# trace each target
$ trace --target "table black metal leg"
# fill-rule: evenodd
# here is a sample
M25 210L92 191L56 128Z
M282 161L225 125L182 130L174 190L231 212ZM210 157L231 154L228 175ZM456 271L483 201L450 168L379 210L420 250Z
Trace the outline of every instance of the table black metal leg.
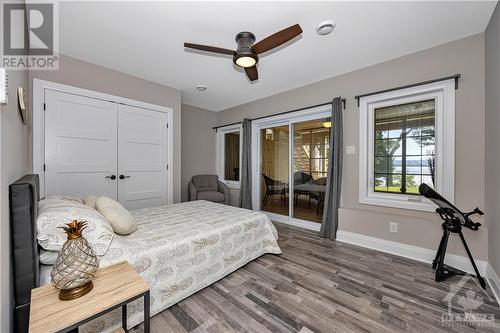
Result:
M122 328L126 331L124 332L128 332L127 327L127 304L124 304L122 307Z
M147 291L144 295L144 333L149 333L150 331L150 291Z

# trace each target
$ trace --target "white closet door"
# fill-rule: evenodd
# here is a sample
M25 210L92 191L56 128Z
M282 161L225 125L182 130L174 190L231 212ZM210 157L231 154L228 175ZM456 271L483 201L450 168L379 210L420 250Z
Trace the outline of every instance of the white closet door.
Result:
M45 90L45 97L46 108L45 115L45 194L57 194L81 197L87 194L104 195L117 199L117 122L117 104L105 101L49 90Z
M167 152L168 142L167 114L126 105L118 105L118 199L126 208L137 208L162 205L167 204Z

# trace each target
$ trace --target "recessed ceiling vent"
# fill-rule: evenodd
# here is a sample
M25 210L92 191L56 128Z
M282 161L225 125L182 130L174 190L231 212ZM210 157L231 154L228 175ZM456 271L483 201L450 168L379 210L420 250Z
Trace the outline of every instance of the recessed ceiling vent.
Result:
M320 35L327 35L331 33L334 29L336 26L336 24L331 21L322 21L316 28L316 32Z

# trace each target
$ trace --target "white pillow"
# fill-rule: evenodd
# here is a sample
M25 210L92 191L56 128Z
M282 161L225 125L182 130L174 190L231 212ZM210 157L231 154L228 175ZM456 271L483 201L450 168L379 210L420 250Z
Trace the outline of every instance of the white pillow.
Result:
M108 197L99 197L96 203L96 209L108 220L112 227L114 232L121 235L127 235L137 230L137 224L133 216L118 202Z
M84 204L94 209L96 208L96 202L98 198L97 196L93 195L86 195L83 199Z
M87 225L82 234L91 245L97 255L104 255L106 252L114 236L113 230L108 222L98 211L87 206L80 202L64 199L57 199L50 197L39 202L39 206L37 222L38 242L43 249L50 251L60 251L67 238L66 233L60 228L73 220L83 221L87 221Z
M44 265L54 265L58 256L59 252L55 251L47 251L43 249L40 249L39 258L40 263Z
M75 201L79 203L83 203L82 199L70 196L62 195L56 195L50 194L45 196L45 200L56 200L71 201Z

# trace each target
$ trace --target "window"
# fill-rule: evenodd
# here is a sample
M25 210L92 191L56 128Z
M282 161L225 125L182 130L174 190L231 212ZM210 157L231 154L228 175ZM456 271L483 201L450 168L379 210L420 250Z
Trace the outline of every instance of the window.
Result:
M329 144L329 138L330 130L322 125L322 121L307 121L309 122L298 123L294 125L294 172L305 172L311 175L315 179L323 178L327 176Z
M237 126L232 126L218 129L217 136L218 145L217 146L218 166L217 166L219 178L229 186L239 188L240 172L241 139L240 126Z
M450 80L364 97L360 101L360 178L359 199L362 203L420 210L433 210L433 206L424 198L419 195L418 188L424 182L453 201L454 183L454 81Z
M434 187L434 176L435 154L434 148L435 140L435 100L422 101L379 108L374 109L375 114L374 161L374 192L399 193L417 195L419 184L424 183L430 186Z
M224 179L231 181L239 181L239 177L240 157L240 133L238 132L224 134Z

